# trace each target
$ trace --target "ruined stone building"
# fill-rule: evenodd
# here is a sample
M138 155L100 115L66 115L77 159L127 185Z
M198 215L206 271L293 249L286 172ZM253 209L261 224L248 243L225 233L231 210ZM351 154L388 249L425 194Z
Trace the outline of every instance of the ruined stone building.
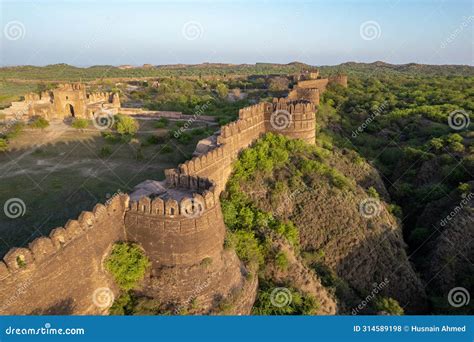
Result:
M143 294L163 302L170 302L184 305L192 298L198 298L203 314L209 313L216 302L237 296L233 308L233 314L249 314L256 296L258 277L248 277L246 269L233 250L224 248L225 227L219 197L232 171L232 165L239 153L267 132L279 133L295 139L301 139L310 144L315 144L315 123L319 95L331 81L345 85L347 80L344 76L334 80L309 79L301 80L287 98L274 99L241 109L238 120L221 127L220 131L195 157L173 169L166 170L164 181L148 181L140 184L132 194L118 194L105 204L97 204L91 211L83 212L78 219L69 220L64 227L55 228L47 237L41 237L31 242L27 248L12 248L0 263L0 314L64 313L69 314L107 314L107 308L97 306L91 298L97 289L108 288L117 296L119 291L110 274L105 270L104 263L114 243L121 241L131 241L140 245L151 262L151 268L140 289ZM77 105L87 103L83 89L70 89L54 96L55 102L62 111L60 115L67 115L67 104L74 106L74 115L86 115L93 107ZM299 89L308 89L318 96L300 97ZM72 101L72 94L76 94L76 101Z
M26 94L24 101L13 102L11 106L3 110L0 110L0 114L4 115L6 120L27 120L32 117L37 116L50 120L56 119L77 118L91 119L97 114L104 111L110 112L112 114L117 114L120 107L120 100L118 94L109 92L95 92L87 94L84 84L62 84L51 91L45 91L40 94L32 93Z

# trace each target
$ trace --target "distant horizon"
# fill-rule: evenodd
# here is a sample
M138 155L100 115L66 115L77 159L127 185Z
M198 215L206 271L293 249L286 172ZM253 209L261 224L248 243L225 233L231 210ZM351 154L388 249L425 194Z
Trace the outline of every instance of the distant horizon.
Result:
M171 66L181 65L185 66L210 65L233 65L237 66L242 65L246 65L250 66L260 64L285 65L290 65L296 63L303 64L314 67L329 67L352 63L357 64L368 64L383 63L389 65L399 66L413 64L417 65L436 66L461 66L474 67L474 64L437 64L413 62L399 63L392 63L380 60L375 60L370 62L348 61L335 64L313 64L304 62L296 61L286 63L268 62L240 63L218 62L182 63L159 64L149 63L145 63L138 65L129 63L117 64L102 64L80 65L75 65L63 62L41 65L30 64L14 65L0 65L0 68L21 67L25 67L29 66L36 67L45 67L59 65L66 65L78 68L87 68L103 66L121 67L122 66L130 66L134 68L140 68L146 65L150 65L154 67Z
M255 60L268 60L282 65L296 60L313 65L338 65L346 61L358 61L363 64L381 60L391 64L464 65L472 66L474 62L473 37L474 12L471 0L444 1L440 0L363 0L359 1L287 0L264 1L232 0L199 0L193 1L131 0L42 0L0 0L0 66L34 65L43 66L62 63L84 67L96 65L142 65L147 63L158 65L215 63L248 64Z

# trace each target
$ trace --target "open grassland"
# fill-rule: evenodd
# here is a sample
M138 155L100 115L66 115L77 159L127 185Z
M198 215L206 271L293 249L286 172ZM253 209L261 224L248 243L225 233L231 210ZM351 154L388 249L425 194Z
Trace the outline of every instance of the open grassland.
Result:
M24 94L33 91L37 90L37 84L33 82L26 83L18 82L0 81L0 108L4 108L9 106L11 102L15 101L19 101Z
M26 209L23 216L13 219L1 214L0 219L0 255L6 253L11 247L24 245L40 235L47 235L53 228L64 225L68 219L74 219L84 210L91 210L97 202L104 202L117 191L127 192L140 182L149 179L159 180L164 178L163 170L172 167L190 157L198 140L209 132L203 127L190 132L185 140L169 139L169 132L175 130L180 124L176 122L169 122L165 128L155 128L156 121L140 121L140 130L132 141L124 142L118 139L104 138L101 132L91 126L85 130L77 130L60 123L53 123L44 130L25 129L19 136L12 139L8 152L0 154L0 204L12 198L21 199L25 204Z

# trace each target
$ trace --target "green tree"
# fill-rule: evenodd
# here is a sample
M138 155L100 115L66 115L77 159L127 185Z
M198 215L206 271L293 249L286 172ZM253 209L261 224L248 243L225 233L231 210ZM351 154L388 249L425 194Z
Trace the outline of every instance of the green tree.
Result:
M224 83L220 83L216 86L216 90L220 98L226 98L228 94L228 88Z
M136 133L138 130L139 126L135 119L131 117L120 114L116 116L116 129L119 134L123 136L133 137Z
M398 302L394 299L392 298L385 297L378 299L375 303L375 308L377 311L387 313L391 315L402 315L404 314L404 310L400 306Z
M133 289L144 276L147 269L150 265L150 262L138 245L129 243L118 243L113 246L112 251L105 264L108 271L110 271L114 277L117 284L122 290L128 290Z

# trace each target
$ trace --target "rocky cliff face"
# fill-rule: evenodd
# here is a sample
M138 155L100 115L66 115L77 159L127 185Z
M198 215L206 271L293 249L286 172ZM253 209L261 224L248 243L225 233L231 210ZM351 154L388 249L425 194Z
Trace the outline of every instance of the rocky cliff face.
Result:
M405 250L400 221L390 211L390 205L383 200L388 198L388 194L378 173L375 169L351 152L338 150L324 150L324 165L344 175L350 186L342 190L333 182L315 172L303 175L304 185L292 186L292 179L296 175L299 161L292 160L288 166L273 172L270 176L257 175L253 180L242 186L244 192L248 193L259 207L274 214L282 220L290 219L299 228L301 249L301 262L294 256L297 267L291 267L287 274L281 276L270 270L272 277L284 277L291 278L303 287L312 282L309 278L313 277L326 286L324 292L329 293L326 311L333 312L333 292L337 300L337 313L347 313L372 294L396 299L407 312L416 312L425 305L426 296L421 282L414 270ZM280 183L285 191L275 191L275 183ZM360 312L367 312L370 305L366 303ZM303 280L302 274L306 273L314 273ZM313 289L320 287L316 284L312 284Z
M431 236L422 248L426 255L422 260L419 260L420 268L425 285L435 310L444 313L451 312L461 314L460 310L465 310L465 314L474 312L474 304L460 308L453 307L448 301L449 293L452 289L461 287L472 293L474 281L469 275L474 274L474 267L472 263L474 256L473 242L474 238L474 193L470 192L462 194L456 190L426 207L423 214L418 218L417 226L427 226L432 227ZM474 186L474 182L470 182L471 190Z

